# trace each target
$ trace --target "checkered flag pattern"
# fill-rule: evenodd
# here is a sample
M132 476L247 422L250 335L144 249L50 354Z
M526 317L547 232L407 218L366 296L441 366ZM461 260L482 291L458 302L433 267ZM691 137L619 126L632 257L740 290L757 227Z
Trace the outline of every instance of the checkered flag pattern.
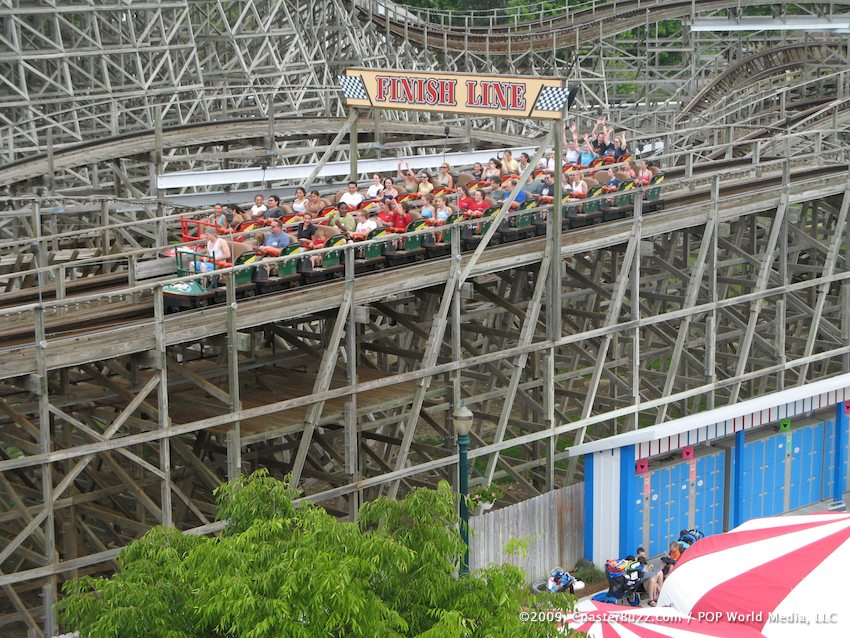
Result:
M553 87L544 87L541 92L534 106L534 110L553 111L559 111L563 109L568 99L569 91L567 88Z
M362 80L361 76L340 76L339 79L345 98L350 99L368 100L368 94Z

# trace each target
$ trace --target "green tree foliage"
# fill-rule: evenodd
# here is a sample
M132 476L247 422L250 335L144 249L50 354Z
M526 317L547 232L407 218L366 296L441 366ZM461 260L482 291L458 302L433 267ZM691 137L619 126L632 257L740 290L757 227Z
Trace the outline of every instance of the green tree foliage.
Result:
M110 578L85 577L66 583L59 611L64 626L86 638L521 638L555 635L553 624L520 622L520 609L537 604L566 606L568 597L536 599L524 583L524 575L516 566L494 566L457 579L456 572L463 546L456 528L455 496L447 483L441 483L436 490L417 489L400 502L383 498L364 505L358 523L342 523L313 504L293 505L294 490L261 471L218 489L219 516L228 520L227 529L217 538L187 536L171 528L157 527L118 555L118 572Z

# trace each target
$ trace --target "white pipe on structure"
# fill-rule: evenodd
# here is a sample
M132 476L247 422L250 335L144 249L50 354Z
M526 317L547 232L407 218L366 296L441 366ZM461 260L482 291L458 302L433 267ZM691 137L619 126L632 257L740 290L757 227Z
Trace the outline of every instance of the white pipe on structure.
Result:
M157 189L162 190L230 184L257 184L285 180L301 180L313 174L315 163L267 167L267 169L257 167L208 171L166 173L157 176ZM452 165L467 165L476 162L486 163L490 158L509 150L516 156L524 151L530 156L536 151L536 147L524 147L520 148L504 148L465 152L441 153L393 158L358 160L358 170L360 174L385 173L391 172L395 174L399 160L409 164L412 170L423 169L435 169L444 161ZM346 176L350 173L350 162L346 160L326 163L314 178Z
M788 16L780 18L764 17L718 18L695 18L690 27L691 32L732 32L769 30L774 31L798 30L811 31L827 31L843 33L850 27L850 19L842 15L835 15L827 17L801 16Z

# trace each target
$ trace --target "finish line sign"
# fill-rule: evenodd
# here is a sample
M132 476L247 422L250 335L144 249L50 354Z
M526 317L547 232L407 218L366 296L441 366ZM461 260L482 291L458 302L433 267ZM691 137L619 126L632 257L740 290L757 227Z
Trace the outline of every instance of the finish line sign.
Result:
M548 119L560 119L568 100L568 90L561 79L551 78L491 76L354 69L347 69L344 76L340 76L340 83L348 106L468 114L495 115Z

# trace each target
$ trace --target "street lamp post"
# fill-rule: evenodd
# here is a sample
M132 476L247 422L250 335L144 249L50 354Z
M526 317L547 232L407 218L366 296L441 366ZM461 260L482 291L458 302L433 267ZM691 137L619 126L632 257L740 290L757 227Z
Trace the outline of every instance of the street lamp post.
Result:
M467 499L468 495L468 470L467 457L469 445L469 433L473 420L473 413L465 406L461 406L453 412L453 425L457 440L459 459L458 467L459 477L460 511L461 525L460 530L462 539L465 546L464 553L459 570L460 575L469 574L469 515Z

